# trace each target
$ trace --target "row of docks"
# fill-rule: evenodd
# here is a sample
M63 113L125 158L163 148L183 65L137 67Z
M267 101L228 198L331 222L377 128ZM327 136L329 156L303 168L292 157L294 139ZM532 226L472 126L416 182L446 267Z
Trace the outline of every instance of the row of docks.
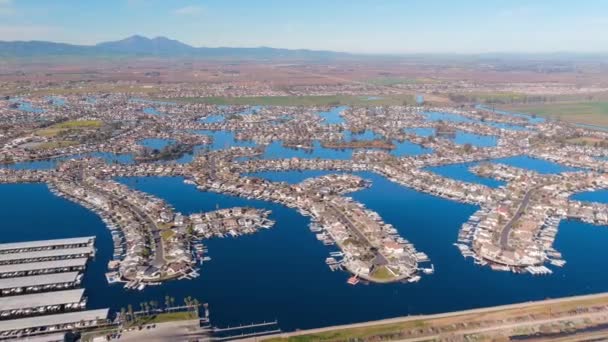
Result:
M85 247L70 248L62 249L50 249L46 250L30 251L19 253L10 253L0 254L0 265L6 265L24 263L61 260L86 257L85 258L94 256L95 252L93 245Z
M86 312L86 302L85 289L79 288L89 258L95 256L94 237L75 238L0 244L0 340L26 337L36 340L53 340L54 336L60 341L65 332L77 328L85 328L107 323L108 309L90 310Z
M0 265L0 278L7 278L29 276L75 271L84 271L88 258L84 257L85 258L77 258L58 260L46 261L31 263L24 263Z
M73 248L88 247L93 245L95 240L94 236L73 238L47 240L25 242L5 243L0 245L0 255L14 253L22 253L40 251L45 251L57 249L68 249Z

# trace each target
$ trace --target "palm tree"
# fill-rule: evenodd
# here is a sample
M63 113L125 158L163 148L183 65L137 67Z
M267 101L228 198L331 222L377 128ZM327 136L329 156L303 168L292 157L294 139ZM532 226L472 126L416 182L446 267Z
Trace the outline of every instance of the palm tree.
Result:
M123 322L127 321L126 320L126 309L123 307L121 307L120 312L120 320Z
M127 308L130 320L134 319L133 318L133 309L131 304L128 304L128 308Z
M165 297L165 308L168 308L170 305L170 298L167 294Z

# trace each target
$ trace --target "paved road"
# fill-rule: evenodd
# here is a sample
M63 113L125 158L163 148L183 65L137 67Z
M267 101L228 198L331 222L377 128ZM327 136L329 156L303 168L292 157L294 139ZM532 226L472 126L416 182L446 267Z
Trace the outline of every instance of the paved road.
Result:
M118 341L142 341L151 342L174 341L201 341L208 340L209 333L200 328L200 322L197 320L185 321L169 322L156 324L156 327L151 329L133 330L134 331L123 332Z
M506 249L509 247L508 243L509 235L514 223L519 219L525 210L529 203L530 197L533 191L540 187L534 187L536 188L529 189L526 193L516 212L509 222L502 229L500 238L499 242L502 249Z
M108 191L105 191L101 189L94 188L94 190L102 193L110 198L119 205L127 206L131 211L137 215L142 222L142 224L149 226L150 230L151 237L155 242L155 248L154 255L156 264L165 264L163 243L162 238L156 240L154 239L155 233L160 231L160 230L155 221L151 218L144 212L138 208L132 205L126 201L121 200L121 198L115 195Z

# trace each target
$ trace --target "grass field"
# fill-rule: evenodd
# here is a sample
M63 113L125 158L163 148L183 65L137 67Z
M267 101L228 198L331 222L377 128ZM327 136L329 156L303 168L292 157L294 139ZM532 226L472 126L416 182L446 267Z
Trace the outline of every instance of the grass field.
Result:
M162 313L150 316L139 318L136 321L133 325L142 324L150 324L168 322L173 321L177 321L197 319L198 315L192 311L180 311L178 312L174 312Z
M523 333L532 332L525 329L525 324L532 325L540 321L558 317L564 321L568 321L569 315L575 315L587 308L598 307L608 304L608 294L591 295L517 304L433 315L404 317L391 320L317 329L308 331L299 331L281 336L277 335L260 339L266 341L307 342L318 341L331 342L354 341L379 341L398 340L405 337L423 340L423 336L429 336L428 340L433 340L432 335L457 336L465 331L470 334L473 329L483 329L491 326L500 331L504 322L518 322L525 323L521 326L514 326L512 331ZM585 324L576 326L578 328L586 328ZM571 325L568 329L575 327Z
M72 129L93 129L102 127L104 123L99 120L73 120L71 121L61 122L39 130L36 133L37 135L49 137L54 137L58 135L62 132Z
M77 142L66 140L59 140L57 141L52 141L43 143L36 146L35 148L39 150L46 150L51 149L62 148L70 146L77 145Z
M540 104L500 106L500 109L525 113L535 114L546 118L557 119L572 123L602 126L608 126L608 101L595 101L593 102L567 102Z
M405 324L393 324L377 325L366 327L329 331L306 335L288 337L288 339L278 338L263 340L266 341L276 342L280 341L299 342L326 341L351 341L362 340L366 338L382 335L388 335L397 333L405 329L409 329L417 327L423 327L426 323L422 320L418 321L412 321Z
M158 93L159 89L154 86L147 86L139 85L135 86L125 85L101 84L90 84L92 85L81 86L70 88L48 88L27 92L23 90L16 90L6 93L15 96L22 95L27 93L30 94L42 96L61 95L81 95L93 93L113 92L114 93L143 93L145 94Z
M390 105L402 105L405 103L413 104L415 99L410 95L393 95L379 96L369 100L367 96L359 96L337 95L335 96L279 96L257 97L213 97L191 98L177 98L170 101L192 103L204 103L220 105L254 105L277 106L324 106L329 105L334 106L338 105L361 106Z

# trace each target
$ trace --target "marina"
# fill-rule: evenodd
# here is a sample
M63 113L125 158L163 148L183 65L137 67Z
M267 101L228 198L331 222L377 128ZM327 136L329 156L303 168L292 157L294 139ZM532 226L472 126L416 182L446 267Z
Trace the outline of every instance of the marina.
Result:
M488 226L483 216L499 208L505 193L516 193L525 186L516 177L560 183L581 167L554 151L540 148L523 157L528 130L506 130L494 125L483 125L473 120L455 123L456 131L496 138L496 145L478 146L467 140L458 145L444 132L431 139L407 133L403 126L443 130L439 123L426 122L417 109L379 109L342 108L335 124L314 121L309 127L287 124L293 120L309 120L317 115L313 111L295 110L290 121L279 121L289 111L266 106L240 120L178 123L169 118L180 114L177 106L161 108L169 114L156 118L189 133L175 135L178 140L196 139L188 132L211 138L211 144L192 154L186 162L140 161L136 164L114 163L85 157L56 164L58 169L4 169L1 175L5 181L46 182L63 209L69 203L91 213L80 219L92 221L90 234L103 241L86 269L83 284L117 300L110 308L115 312L132 300L147 300L166 291L187 294L206 292L206 301L221 307L214 311L219 323L229 325L241 323L229 314L235 303L221 295L224 291L241 292L235 287L245 279L256 279L261 266L265 273L286 275L248 284L261 297L245 299L246 307L239 309L245 320L280 318L282 328L312 327L328 320L335 323L429 311L435 312L537 298L548 291L556 296L568 292L558 287L555 277L572 274L581 267L558 242L567 214L548 218L536 238L548 255L544 263L517 268L492 262L471 245L484 234L475 234L479 225ZM361 295L391 299L384 311L372 309L363 316L343 313ZM316 317L290 314L288 306L281 304L293 300L293 294L276 287L296 289L303 312L316 312L314 307L331 301L337 306ZM147 131L134 133L127 144L112 153L137 153L137 142L144 138L163 139L167 137ZM392 151L376 148L331 149L322 146L350 146L358 138L363 146L383 137L396 146ZM588 205L575 203L571 216L593 223L601 223L604 218L587 214ZM450 294L463 299L447 303L422 300L445 292L441 284L455 284ZM499 288L506 281L514 286L495 295L472 298L471 293L481 293L488 282ZM104 308L103 296L92 295L87 298L87 307ZM540 176L511 169L510 165L538 168ZM419 299L406 303L395 299L395 292ZM78 258L76 257L34 255L33 260ZM428 207L441 212L446 217L428 219ZM302 289L311 277L323 279L319 284ZM370 124L365 119L373 109L378 120ZM130 224L134 221L146 222L143 230ZM531 290L515 292L523 283ZM459 115L475 118L475 114L463 111ZM332 294L346 292L344 298L333 298ZM38 184L21 184L17 186L38 188ZM108 209L121 210L120 218ZM362 252L367 248L376 251L370 255ZM266 306L262 313L252 308ZM450 165L461 165L455 172Z

